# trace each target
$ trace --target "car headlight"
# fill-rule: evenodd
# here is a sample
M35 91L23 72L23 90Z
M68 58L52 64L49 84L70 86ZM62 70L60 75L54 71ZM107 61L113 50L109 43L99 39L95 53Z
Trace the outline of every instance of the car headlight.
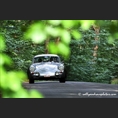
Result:
M61 64L58 68L60 70L64 70L64 65Z
M30 72L34 72L36 68L32 65L30 67Z

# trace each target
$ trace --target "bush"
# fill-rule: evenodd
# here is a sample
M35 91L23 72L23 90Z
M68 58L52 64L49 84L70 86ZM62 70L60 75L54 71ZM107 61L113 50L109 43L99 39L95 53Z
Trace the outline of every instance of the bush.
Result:
M118 84L118 78L115 78L111 80L111 84Z

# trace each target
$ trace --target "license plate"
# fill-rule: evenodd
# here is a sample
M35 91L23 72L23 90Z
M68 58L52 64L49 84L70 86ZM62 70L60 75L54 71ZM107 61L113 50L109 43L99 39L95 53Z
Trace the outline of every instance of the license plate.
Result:
M50 77L50 75L46 75L43 77Z

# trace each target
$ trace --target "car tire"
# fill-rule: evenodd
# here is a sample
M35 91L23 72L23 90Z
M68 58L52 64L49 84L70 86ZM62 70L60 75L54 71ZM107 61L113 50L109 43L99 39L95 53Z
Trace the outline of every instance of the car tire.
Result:
M29 79L29 84L33 84L34 82L34 80L33 79Z
M60 84L61 83L65 83L66 79L65 81L66 77L65 79L65 73L64 76L60 78L59 79Z
M64 78L60 78L59 81L61 83L65 83L65 79Z
M27 75L29 80L29 84L33 84L34 83L34 79L32 77L30 73L29 68L27 70Z
M59 82L61 83L65 83L66 79L66 75L65 71L60 79L59 77Z
M66 76L64 72L64 75L60 78L59 79L60 84L61 83L65 83L65 80Z

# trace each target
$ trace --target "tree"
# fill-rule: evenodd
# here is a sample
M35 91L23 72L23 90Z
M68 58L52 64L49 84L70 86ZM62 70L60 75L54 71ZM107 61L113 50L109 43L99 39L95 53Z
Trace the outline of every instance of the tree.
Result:
M1 89L4 97L33 97L32 95L38 97L42 97L40 93L40 95L33 93L29 95L22 87L21 84L22 83L20 79L27 78L24 72L16 72L16 69L21 70L26 70L32 56L38 53L45 53L45 40L47 43L46 48L49 53L55 53L61 55L65 59L66 65L70 67L69 76L71 76L67 79L72 79L72 77L76 77L77 80L82 81L91 81L102 82L104 77L108 82L108 78L112 76L113 65L117 62L117 53L118 41L116 40L118 37L117 29L118 25L118 21L116 20L59 20L36 20L38 21L32 20L4 20L0 21L1 27L0 29L2 37L4 34L4 40L1 36L0 44L2 44L0 48L1 52L1 63L0 67L2 74ZM101 29L99 33L100 41L95 42L94 37L96 36L91 27L94 24L99 25ZM93 48L96 45L100 46L98 51L97 49L97 54L96 65L91 62L92 58ZM109 51L109 55L105 55L105 51ZM15 62L14 66L11 66L12 62ZM16 86L14 86L10 83L16 83ZM49 39L49 41L46 40ZM18 77L18 79L15 78ZM6 48L5 46L6 43ZM110 61L110 66L109 64Z

